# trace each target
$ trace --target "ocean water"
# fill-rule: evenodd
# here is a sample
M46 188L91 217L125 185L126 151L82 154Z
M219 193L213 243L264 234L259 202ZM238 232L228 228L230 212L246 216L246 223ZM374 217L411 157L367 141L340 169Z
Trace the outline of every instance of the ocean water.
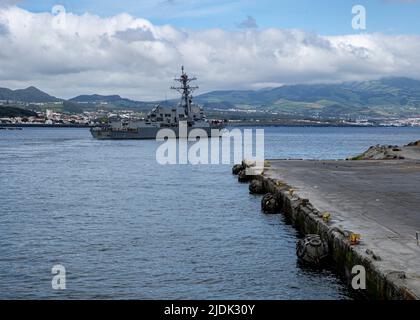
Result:
M99 141L92 139L87 129L26 128L21 131L0 130L0 299L272 299L352 299L353 295L339 278L330 270L316 271L298 266L295 253L295 245L298 234L280 215L265 215L260 212L260 197L248 195L248 185L237 183L236 177L231 175L231 165L159 165L156 161L156 149L160 143L155 141ZM265 158L340 159L361 152L373 144L403 144L420 139L420 128L265 128ZM53 290L51 268L59 263L66 268L66 290Z

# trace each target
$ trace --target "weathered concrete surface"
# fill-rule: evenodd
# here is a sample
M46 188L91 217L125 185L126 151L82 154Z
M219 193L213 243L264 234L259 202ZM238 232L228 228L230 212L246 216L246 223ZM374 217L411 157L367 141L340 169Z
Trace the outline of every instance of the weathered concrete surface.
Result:
M398 287L398 291L411 298L420 298L420 248L416 241L416 231L420 231L420 161L411 160L361 161L313 161L291 160L270 160L270 167L265 168L264 179L283 182L294 189L294 194L301 198L307 198L313 206L321 212L329 212L332 220L327 224L330 229L335 227L361 234L362 240L359 244L346 251L346 255L351 251L350 255L357 254L356 259L348 258L353 261L366 261L374 271L376 278L383 278L385 282L391 282L391 287ZM395 297L395 293L389 293L389 298ZM371 258L372 253L377 259ZM405 273L402 278L400 272Z

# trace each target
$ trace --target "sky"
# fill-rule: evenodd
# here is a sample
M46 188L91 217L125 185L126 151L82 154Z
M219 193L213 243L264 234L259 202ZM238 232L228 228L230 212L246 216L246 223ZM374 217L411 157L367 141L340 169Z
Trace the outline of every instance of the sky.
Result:
M58 1L52 0L30 0L19 3L21 7L34 12L50 11L54 5L61 4L69 11L79 14L87 12L104 17L108 17L123 12L150 20L154 24L169 24L180 28L197 29L220 28L227 30L234 30L249 16L254 17L259 28L297 28L315 32L326 35L346 34L353 33L349 17L353 5L361 4L366 7L369 17L368 32L407 33L420 33L420 1L412 0L300 0L170 0L65 0Z
M168 89L172 79L179 71L181 65L199 78L200 93L213 90L234 89L258 89L298 83L328 83L369 80L392 76L403 76L420 79L420 65L418 55L420 51L420 1L412 0L317 0L258 0L136 0L56 0L0 0L0 87L19 88L33 85L55 96L68 98L81 94L119 94L125 97L141 100L161 99L172 95ZM362 4L366 11L366 28L359 30L352 29L352 7Z

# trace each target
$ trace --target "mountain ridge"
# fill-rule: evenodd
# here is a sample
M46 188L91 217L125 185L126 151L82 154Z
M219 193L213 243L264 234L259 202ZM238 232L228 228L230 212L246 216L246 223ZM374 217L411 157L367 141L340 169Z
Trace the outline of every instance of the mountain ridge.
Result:
M350 117L359 116L404 116L420 115L420 81L408 78L386 78L378 80L355 82L346 82L338 84L310 84L288 85L261 91L245 90L218 91L206 93L197 97L196 100L201 103L210 102L214 104L222 102L229 102L237 107L245 109L251 106L259 110L291 115L296 114L306 116L341 117L346 116Z
M14 90L6 88L0 88L0 100L7 100L23 102L28 103L33 102L31 103L54 102L59 102L65 100L63 99L57 98L46 93L33 86L30 86L24 89L18 89Z

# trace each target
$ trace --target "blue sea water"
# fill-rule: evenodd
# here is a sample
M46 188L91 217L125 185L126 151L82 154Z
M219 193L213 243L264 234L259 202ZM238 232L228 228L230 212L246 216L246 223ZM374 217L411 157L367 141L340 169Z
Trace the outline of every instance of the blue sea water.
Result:
M0 130L0 299L276 299L351 299L353 295L336 275L329 270L317 271L302 268L296 263L295 244L298 234L280 215L265 215L260 212L260 197L249 195L247 184L239 184L231 173L231 165L158 165L155 156L158 141L94 141L87 129L26 128L21 131ZM420 128L322 128L270 127L265 129L265 158L339 159L359 153L374 144L403 144L420 139ZM59 263L66 268L66 290L53 290L51 268Z

